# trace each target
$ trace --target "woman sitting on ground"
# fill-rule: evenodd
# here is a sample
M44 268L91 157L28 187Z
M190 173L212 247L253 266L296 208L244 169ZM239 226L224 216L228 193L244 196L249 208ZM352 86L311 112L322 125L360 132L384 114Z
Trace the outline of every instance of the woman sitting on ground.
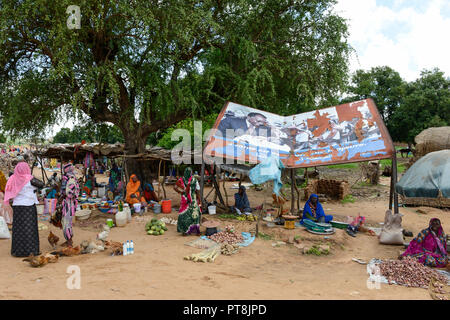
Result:
M86 183L84 184L83 191L84 191L90 196L92 191L97 185L95 175L92 169L89 169Z
M318 199L318 196L315 194L311 194L311 195L308 200L305 204L303 211L302 220L301 218L300 224L303 224L303 221L306 219L310 220L314 222L323 223L328 223L333 220L333 216L331 215L325 215L323 208Z
M427 266L432 267L445 268L448 262L448 257L446 239L440 220L436 218L430 220L428 228L421 231L416 238L411 241L407 249L399 258L400 260L404 257L409 256L416 258L421 263Z
M145 183L144 188L144 195L145 199L147 202L154 201L159 202L158 198L154 190L152 183Z
M132 206L135 204L141 203L144 206L148 205L143 195L140 182L135 174L132 174L126 188L127 189L126 196L126 202Z
M252 211L251 207L250 209L250 204L246 193L246 189L245 187L241 185L237 194L236 192L234 196L235 198L235 206L233 211L239 215L243 213L245 214L253 212Z

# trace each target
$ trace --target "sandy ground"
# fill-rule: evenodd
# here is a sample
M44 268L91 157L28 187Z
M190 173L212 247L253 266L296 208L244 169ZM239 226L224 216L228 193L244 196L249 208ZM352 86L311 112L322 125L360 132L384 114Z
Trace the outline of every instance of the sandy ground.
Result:
M145 221L154 217L153 212L141 217L133 217L133 221L123 228L112 228L109 240L120 241L133 240L135 244L135 254L131 256L109 256L106 252L72 257L62 257L56 264L49 264L41 268L32 268L20 258L15 258L10 255L11 240L0 240L0 299L203 299L364 299L430 299L427 290L382 284L380 289L368 289L366 267L352 261L353 256L367 261L373 258L396 258L402 247L380 245L376 237L358 233L356 238L349 237L340 229L331 237L332 253L327 256L318 256L303 255L292 245L273 247L274 240L256 239L252 245L241 249L239 253L232 256L219 256L214 263L197 263L183 260L184 256L202 250L184 245L197 237L182 237L176 231L176 226L168 225L169 231L161 236L148 236L144 230ZM383 196L368 200L359 200L355 203L330 202L323 204L327 214L356 216L359 212L372 222L383 222L389 199ZM450 232L450 215L448 211L425 207L427 214L416 213L418 208L399 208L403 216L403 227L415 234L428 225L428 221L433 217L440 218L446 233ZM81 289L68 289L66 283L69 276L66 269L72 265L79 266L81 273ZM83 240L95 239L97 231L76 226L74 242L78 244ZM47 238L50 229L63 239L61 230L49 225L49 230L40 231L41 252L52 251ZM261 192L247 191L253 207L270 198L270 189ZM329 241L320 236L312 235L300 228L292 232L309 241ZM252 222L221 221L221 227L231 223L241 230L247 230L254 227ZM179 200L168 186L168 197L173 199L173 207L178 207ZM227 188L230 204L234 193L229 183ZM171 214L158 214L158 218L165 216L177 217L174 209ZM205 215L207 219L218 219L214 216ZM268 232L269 228L263 228L261 232Z

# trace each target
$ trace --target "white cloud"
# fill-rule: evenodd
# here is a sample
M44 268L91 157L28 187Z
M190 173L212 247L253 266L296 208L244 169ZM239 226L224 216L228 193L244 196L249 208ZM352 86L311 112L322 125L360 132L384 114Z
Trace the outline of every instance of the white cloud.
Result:
M351 71L358 69L363 69L367 70L373 67L387 65L400 73L405 80L412 81L418 78L422 69L431 69L437 67L446 73L446 77L450 76L450 41L448 41L448 34L450 30L450 15L449 4L442 0L429 0L425 10L420 10L411 6L409 1L401 0L396 0L392 7L382 6L374 0L340 0L336 6L335 11L349 21L349 41L356 51L358 59L354 56L351 60Z

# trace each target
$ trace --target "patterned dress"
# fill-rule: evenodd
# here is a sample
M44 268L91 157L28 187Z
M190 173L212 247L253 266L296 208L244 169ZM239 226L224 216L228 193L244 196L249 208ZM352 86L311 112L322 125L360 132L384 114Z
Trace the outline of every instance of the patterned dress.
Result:
M177 231L181 233L188 234L193 234L191 233L200 234L200 208L197 199L196 191L198 183L195 177L191 176L188 180L185 178L180 178L177 183L178 186L185 188L185 192L181 195L181 200L177 226Z
M73 236L73 228L72 223L78 204L78 196L80 192L80 188L76 178L73 172L73 167L68 169L66 165L65 170L65 175L63 176L62 187L62 191L64 198L62 204L62 220L63 234L66 240L71 240Z
M416 258L421 263L427 266L433 267L444 268L448 262L448 258L446 241L446 237L441 226L437 234L432 231L431 226L434 219L431 219L429 228L422 230L418 235L418 236L411 241L406 251L401 255L406 256L410 256Z

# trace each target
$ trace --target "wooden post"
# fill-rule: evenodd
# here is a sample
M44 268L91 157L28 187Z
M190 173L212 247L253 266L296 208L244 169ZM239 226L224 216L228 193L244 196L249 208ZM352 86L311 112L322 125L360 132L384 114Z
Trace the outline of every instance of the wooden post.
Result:
M228 196L226 188L226 181L224 173L222 176L223 178L223 187L225 195L226 204L227 208L229 205L228 200Z
M205 176L204 178L205 168L205 163L203 157L203 153L202 156L202 161L200 177L200 202L202 205L203 206L205 201L204 192L204 182ZM209 193L207 197L206 195L206 199L209 195Z
M394 213L398 213L399 212L398 203L398 195L395 190L395 185L397 182L397 162L396 153L394 153L393 162L392 160L393 168L393 174L392 172L393 178L393 187L394 209Z
M164 186L166 177L166 170L165 172L166 167L166 163L164 160L163 180L161 185L163 190L164 195L164 199L167 199L166 191Z
M158 199L162 198L160 197L161 193L161 184L160 179L161 167L162 161L161 159L159 163L158 176Z
M295 211L294 205L295 205L294 187L295 182L294 179L294 169L292 168L290 169L291 185L291 215L294 215Z
M61 179L63 176L63 160L62 156L60 157L61 163L60 167L61 175Z
M390 184L389 201L389 210L392 210L393 199L394 185L394 173L393 175L394 161L392 157L391 162L391 179Z
M217 172L214 167L213 182L213 184L216 191L216 194L219 198L219 200L222 205L225 205L223 198L221 194L219 185L218 184L216 176L217 176Z
M243 178L243 174L240 174L239 188L241 186Z

